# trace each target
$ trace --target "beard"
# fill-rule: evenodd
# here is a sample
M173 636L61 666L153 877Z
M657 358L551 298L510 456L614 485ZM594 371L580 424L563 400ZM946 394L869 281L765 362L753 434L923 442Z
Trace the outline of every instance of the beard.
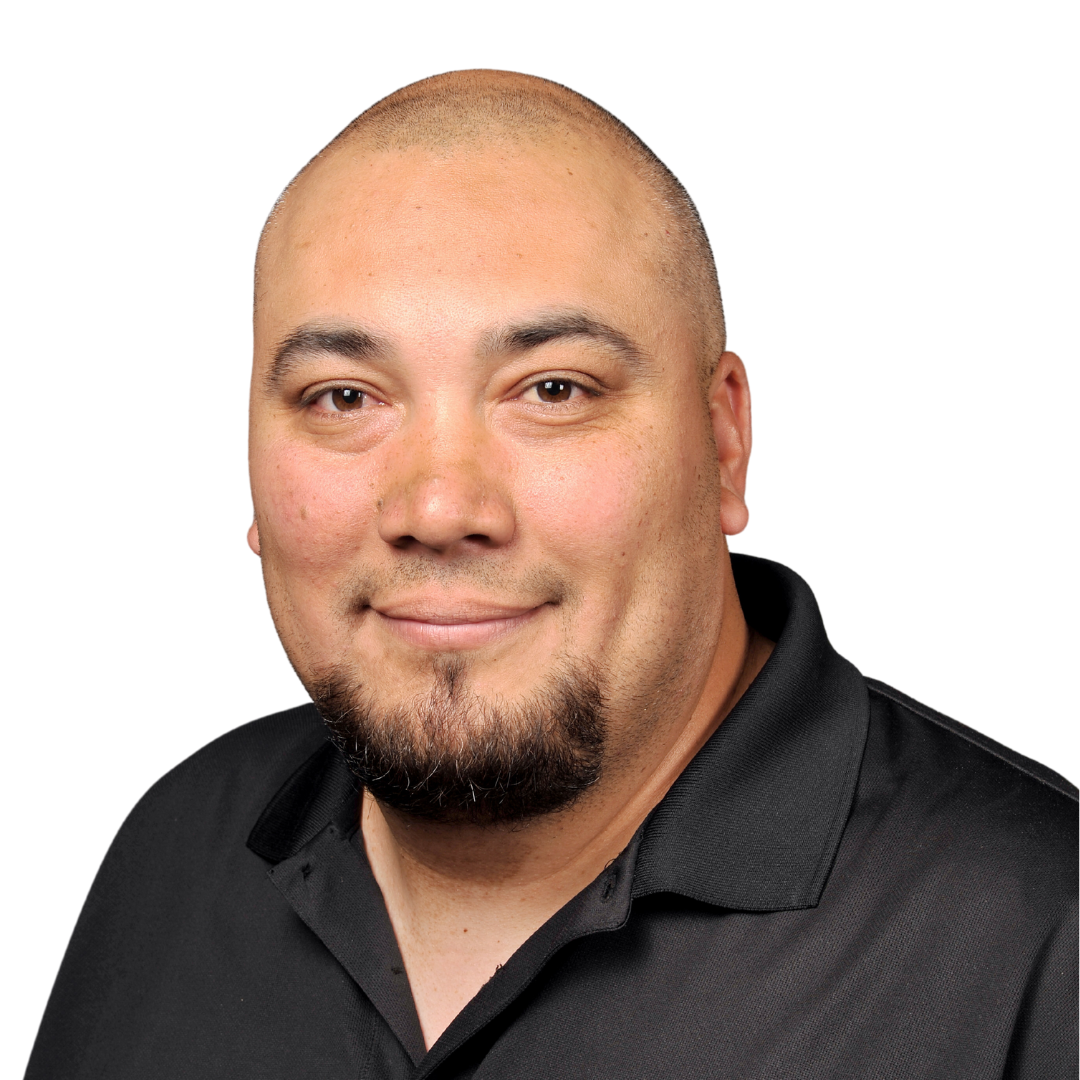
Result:
M388 709L379 709L369 690L344 667L334 668L308 686L332 739L352 771L379 802L404 814L429 821L486 826L521 822L569 807L599 779L604 755L606 722L599 680L584 667L564 666L542 687L520 702L488 701L467 686L467 664L460 660L436 659L433 685L429 694Z

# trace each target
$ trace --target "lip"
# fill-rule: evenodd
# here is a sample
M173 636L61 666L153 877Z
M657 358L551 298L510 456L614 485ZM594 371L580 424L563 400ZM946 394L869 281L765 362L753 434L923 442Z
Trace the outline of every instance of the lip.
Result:
M531 606L496 604L482 600L463 599L452 601L419 599L371 606L380 624L397 637L414 646L438 651L459 650L482 647L504 638L531 623L546 604Z

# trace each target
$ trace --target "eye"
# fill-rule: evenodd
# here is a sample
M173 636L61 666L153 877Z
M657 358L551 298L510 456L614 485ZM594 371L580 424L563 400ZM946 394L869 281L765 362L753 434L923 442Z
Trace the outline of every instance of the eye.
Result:
M312 403L329 412L344 412L355 411L361 408L366 404L368 397L364 392L355 388L345 387L339 387L324 392Z
M526 389L522 395L523 399L530 401L538 401L542 403L561 403L580 396L586 392L580 385L564 378L552 378L543 380Z

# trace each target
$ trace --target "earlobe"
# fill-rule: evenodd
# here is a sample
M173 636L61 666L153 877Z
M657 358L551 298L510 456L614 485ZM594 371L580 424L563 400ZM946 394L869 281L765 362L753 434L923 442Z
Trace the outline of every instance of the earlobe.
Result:
M722 490L721 495L720 521L722 531L725 536L733 536L743 531L748 524L749 512L744 498L731 491L725 486Z
M749 387L744 365L736 353L726 352L721 356L709 388L709 407L717 453L722 487L720 512L721 526L725 535L735 535L746 527L749 515L745 500L746 477L751 444L751 415Z
M247 541L250 548L256 555L261 557L261 552L257 521L254 519L247 533Z

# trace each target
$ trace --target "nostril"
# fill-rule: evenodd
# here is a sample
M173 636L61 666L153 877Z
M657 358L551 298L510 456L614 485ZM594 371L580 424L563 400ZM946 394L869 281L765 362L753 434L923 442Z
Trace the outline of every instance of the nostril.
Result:
M412 549L445 554L462 543L476 550L497 547L509 542L515 531L513 510L509 499L499 496L487 485L456 475L452 477L433 476L416 483L402 482L392 496L386 494L384 504L378 514L378 533L383 540L399 551Z
M428 551L445 554L463 544L484 547L489 547L493 545L492 537L484 533L471 533L463 536L447 538L432 536L423 540L411 534L406 534L389 539L388 543L393 547L401 551L422 548Z

